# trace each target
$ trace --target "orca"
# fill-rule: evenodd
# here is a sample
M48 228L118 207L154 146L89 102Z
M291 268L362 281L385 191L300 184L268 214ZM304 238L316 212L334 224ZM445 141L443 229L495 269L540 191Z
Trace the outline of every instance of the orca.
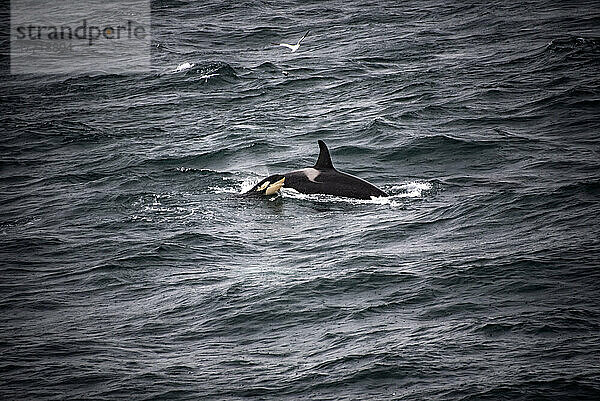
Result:
M385 192L364 180L354 176L337 170L333 165L329 151L326 145L322 140L318 140L320 151L318 158L314 166L281 174L274 174L262 180L243 195L248 196L270 196L278 193L281 188L291 188L303 194L324 194L359 199L371 199L371 197L383 197L388 196Z

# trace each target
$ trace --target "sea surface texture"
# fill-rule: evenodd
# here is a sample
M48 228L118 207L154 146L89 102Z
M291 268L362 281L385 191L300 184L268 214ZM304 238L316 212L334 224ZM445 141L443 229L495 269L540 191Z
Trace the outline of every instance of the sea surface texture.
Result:
M476 3L437 1L382 2L342 1L168 1L152 1L152 72L113 75L108 71L67 75L1 75L0 112L0 398L4 400L40 399L209 400L598 400L600 393L600 9L596 1L564 2L543 1ZM328 143L335 167L381 187L392 196L364 201L283 191L279 197L261 199L238 196L264 177L314 165L318 155L318 138ZM296 53L271 42L292 43L311 30Z

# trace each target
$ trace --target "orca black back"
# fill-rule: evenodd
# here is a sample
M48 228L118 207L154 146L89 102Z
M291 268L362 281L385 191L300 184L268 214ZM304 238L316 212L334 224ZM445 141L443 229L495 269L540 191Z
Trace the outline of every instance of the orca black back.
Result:
M285 174L285 183L283 187L292 188L302 193L309 194L324 194L361 199L369 199L373 197L388 196L385 192L366 181L352 175L337 170L333 165L328 147L322 140L318 141L320 152L314 167L290 172Z
M301 193L308 194L323 194L360 199L369 199L376 197L388 196L385 192L366 181L352 175L337 170L333 165L328 147L322 140L318 140L320 151L318 158L314 166L300 170L296 170L282 175L278 174L268 177L261 181L244 195L272 195L278 191L280 187L291 188Z

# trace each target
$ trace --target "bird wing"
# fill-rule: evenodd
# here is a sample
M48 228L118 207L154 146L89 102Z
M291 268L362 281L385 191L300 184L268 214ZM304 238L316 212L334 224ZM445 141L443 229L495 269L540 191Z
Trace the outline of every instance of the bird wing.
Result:
M298 45L303 41L310 31L309 29L298 41L297 43Z

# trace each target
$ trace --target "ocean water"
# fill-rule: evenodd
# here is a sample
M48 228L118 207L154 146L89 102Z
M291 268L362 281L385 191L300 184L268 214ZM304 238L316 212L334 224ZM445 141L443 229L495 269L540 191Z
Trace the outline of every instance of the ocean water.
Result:
M440 1L378 2L152 1L152 72L130 74L0 75L0 399L242 400L247 399L327 400L572 400L600 399L600 9L598 2L495 2L483 5ZM283 191L276 199L251 199L237 196L263 177L313 165L318 155L318 138L329 144L335 167L369 181L390 193L391 197L364 201ZM310 30L296 54L271 42L293 42Z

